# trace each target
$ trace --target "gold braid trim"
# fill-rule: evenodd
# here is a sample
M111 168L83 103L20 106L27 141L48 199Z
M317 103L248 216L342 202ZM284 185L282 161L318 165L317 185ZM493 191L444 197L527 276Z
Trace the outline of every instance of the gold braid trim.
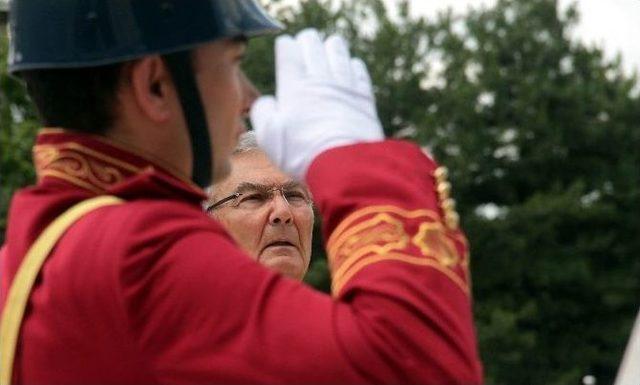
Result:
M377 262L393 260L416 265L432 267L447 276L466 294L470 294L469 283L469 258L467 241L461 232L444 225L442 220L436 212L427 209L407 210L394 206L370 206L354 212L340 223L330 237L327 246L329 262L333 277L332 292L336 297L348 281L363 268Z
M387 206L369 206L356 211L345 218L336 228L332 233L327 243L327 247L330 254L347 238L351 236L356 230L348 230L356 222L369 215L375 214L386 213L395 214L403 218L412 219L418 218L424 216L438 220L438 217L436 213L430 210L425 209L409 211L398 207L389 205Z
M138 173L141 169L130 164L91 149L77 143L65 143L54 145L36 145L33 150L37 173L39 179L48 176L60 178L80 187L87 189L95 193L101 193L105 191L111 186L124 180L126 176Z
M467 282L449 269L446 268L437 262L432 260L400 253L387 253L389 254L378 256L370 256L359 261L355 264L353 268L338 281L333 280L332 287L332 292L334 296L338 294L347 282L358 272L365 267L378 262L387 261L398 261L414 265L431 267L442 273L452 280L467 296L471 293Z

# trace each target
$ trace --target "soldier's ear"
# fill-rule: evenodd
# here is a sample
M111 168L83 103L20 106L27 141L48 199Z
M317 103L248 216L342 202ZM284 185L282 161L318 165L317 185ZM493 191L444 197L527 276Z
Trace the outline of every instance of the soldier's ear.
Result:
M172 103L175 104L177 98L170 74L164 62L160 56L149 56L135 61L130 64L129 73L129 79L136 104L141 112L149 119L157 123L164 123L171 119Z

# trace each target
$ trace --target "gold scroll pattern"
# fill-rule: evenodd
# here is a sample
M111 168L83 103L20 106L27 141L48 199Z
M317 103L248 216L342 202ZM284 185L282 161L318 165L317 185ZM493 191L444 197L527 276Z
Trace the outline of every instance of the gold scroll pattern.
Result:
M377 262L393 260L421 266L427 266L437 270L449 278L466 294L470 293L469 260L467 240L459 230L454 230L443 223L443 219L434 211L424 209L418 210L405 210L395 206L372 206L356 211L346 218L333 232L327 244L330 266L332 273L332 291L334 296L338 295L346 283L363 268Z
M33 151L38 179L48 176L56 177L67 181L75 185L99 194L104 192L111 186L120 182L130 175L137 173L141 170L130 164L91 149L75 142L52 145L38 145L34 147Z

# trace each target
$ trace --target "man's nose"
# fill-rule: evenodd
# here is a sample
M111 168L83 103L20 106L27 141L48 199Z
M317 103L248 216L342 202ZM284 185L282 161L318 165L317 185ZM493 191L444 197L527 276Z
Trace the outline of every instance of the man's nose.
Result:
M292 223L292 214L290 206L284 197L281 192L274 192L274 196L270 203L272 207L269 216L269 223L273 225L286 224Z

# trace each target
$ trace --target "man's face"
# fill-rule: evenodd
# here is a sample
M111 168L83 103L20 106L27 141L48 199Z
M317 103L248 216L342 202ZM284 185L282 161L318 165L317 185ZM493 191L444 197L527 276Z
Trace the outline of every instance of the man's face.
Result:
M227 178L215 186L213 201L218 201L238 192L243 195L219 206L211 212L212 216L222 222L232 236L241 247L260 263L279 272L284 275L301 281L310 263L313 217L312 206L308 200L308 193L305 187L296 182L274 166L262 151L254 150L248 152L236 155L231 158L232 172ZM282 188L287 199L279 192L274 188Z
M221 180L230 173L229 157L237 142L238 136L246 130L245 121L251 105L259 94L243 73L241 66L246 48L246 42L232 39L224 39L202 46L195 50L194 66L197 80L206 114L211 139L213 144L212 148L214 169L213 170L214 181Z

